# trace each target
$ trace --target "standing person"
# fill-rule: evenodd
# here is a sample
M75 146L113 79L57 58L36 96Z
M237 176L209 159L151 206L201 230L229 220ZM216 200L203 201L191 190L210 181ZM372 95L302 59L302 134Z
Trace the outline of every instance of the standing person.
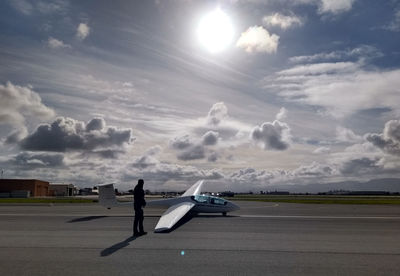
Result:
M144 181L143 179L139 179L137 185L135 186L133 194L134 194L134 205L135 215L133 227L133 235L135 236L139 236L147 234L147 232L144 232L143 227L143 223L144 217L142 207L145 207L146 203L145 199L144 198L144 191L143 189Z

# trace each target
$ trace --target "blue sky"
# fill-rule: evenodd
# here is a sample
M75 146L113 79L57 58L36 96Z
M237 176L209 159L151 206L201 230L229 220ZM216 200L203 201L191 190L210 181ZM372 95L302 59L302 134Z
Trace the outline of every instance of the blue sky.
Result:
M183 189L198 179L206 178L212 190L260 191L276 185L299 185L354 180L363 181L400 176L400 111L398 105L400 98L400 1L337 0L233 1L38 1L16 0L1 2L0 7L0 98L0 165L6 177L32 177L57 182L72 182L84 187L113 180L124 189L143 176L149 188L158 190ZM233 30L232 39L221 52L211 52L199 40L197 29L203 17L217 9L221 10L230 20Z

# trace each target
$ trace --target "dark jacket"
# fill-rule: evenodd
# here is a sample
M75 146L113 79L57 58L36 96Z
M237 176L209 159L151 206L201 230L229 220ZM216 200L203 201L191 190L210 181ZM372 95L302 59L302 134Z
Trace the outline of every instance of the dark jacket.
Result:
M146 205L146 202L144 198L145 194L144 195L144 190L140 188L136 188L135 186L134 193L134 208L135 210L139 210L140 209Z

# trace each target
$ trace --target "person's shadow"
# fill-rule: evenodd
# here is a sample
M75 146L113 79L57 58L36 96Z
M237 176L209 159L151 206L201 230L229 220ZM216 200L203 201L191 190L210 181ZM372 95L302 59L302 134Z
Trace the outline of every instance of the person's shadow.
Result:
M121 242L119 242L101 251L100 255L101 257L105 257L110 255L123 248L127 246L139 236L130 236L130 237Z

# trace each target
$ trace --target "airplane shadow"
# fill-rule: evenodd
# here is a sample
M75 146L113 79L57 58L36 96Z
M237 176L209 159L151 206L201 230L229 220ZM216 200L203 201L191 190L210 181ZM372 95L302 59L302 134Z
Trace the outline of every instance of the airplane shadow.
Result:
M129 245L130 243L131 242L138 238L139 237L133 236L131 236L129 237L123 241L117 243L101 251L100 254L101 257L105 257L110 255L123 248Z

